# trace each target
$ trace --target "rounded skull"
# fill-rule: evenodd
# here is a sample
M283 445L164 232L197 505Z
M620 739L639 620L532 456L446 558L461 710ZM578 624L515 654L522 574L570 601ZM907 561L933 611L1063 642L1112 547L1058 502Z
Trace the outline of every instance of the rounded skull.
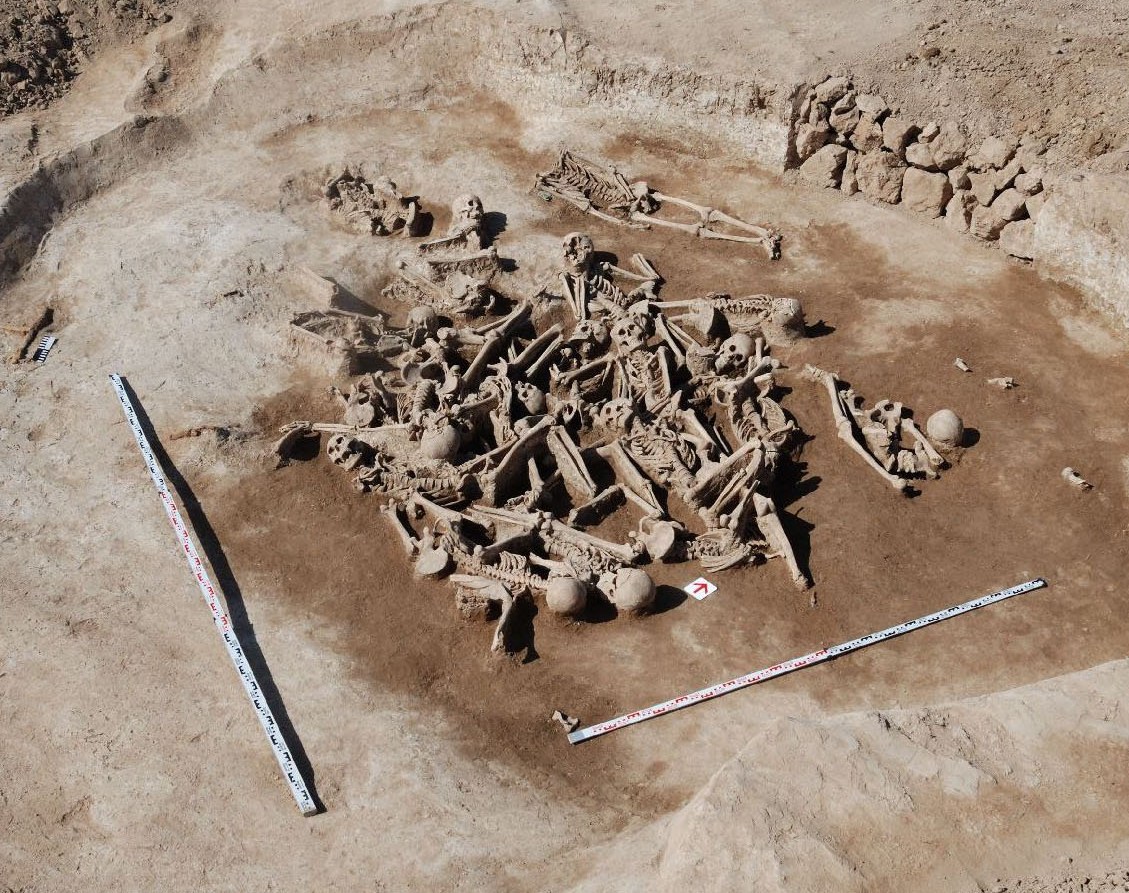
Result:
M546 401L544 392L538 387L525 381L519 381L514 386L513 392L516 399L527 412L532 415L540 415L546 411Z
M943 449L955 449L963 445L965 434L964 424L960 417L950 409L941 409L930 416L926 423L926 432L929 439Z
M590 236L584 233L573 232L566 235L562 241L563 267L567 272L578 275L587 273L591 266L594 253L594 245Z
M430 336L434 336L438 329L438 315L434 309L429 306L417 305L409 311L407 319L407 327L414 333L420 330Z
M749 361L755 354L755 344L753 338L746 334L738 333L724 340L718 350L716 362L716 369L718 373L723 374L729 373L742 374L747 370Z
M464 194L457 197L452 204L451 208L452 216L452 226L456 227L460 224L472 224L476 226L481 223L484 213L483 203L477 195L471 194Z
M630 353L643 347L646 341L646 331L642 322L636 314L629 314L616 321L611 330L611 337L617 349L621 355Z
M610 343L610 336L606 327L602 322L591 319L585 319L578 322L569 338L569 342L577 345L577 351L583 359L588 360L603 352Z

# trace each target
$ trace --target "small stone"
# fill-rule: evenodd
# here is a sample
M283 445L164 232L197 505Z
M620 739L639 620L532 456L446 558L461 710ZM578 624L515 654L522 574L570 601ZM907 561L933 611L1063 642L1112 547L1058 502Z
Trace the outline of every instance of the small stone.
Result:
M967 167L961 165L948 171L948 175L950 182L955 190L964 189L970 189L971 184Z
M859 94L856 99L856 107L864 114L868 115L876 121L881 120L883 116L889 112L889 107L885 101L880 95L874 94Z
M905 205L913 210L933 218L939 217L953 194L952 186L944 173L932 173L912 167L906 170L902 181L901 200Z
M854 90L849 90L845 95L835 102L832 108L832 112L845 112L856 107L856 101L857 95Z
M984 172L970 172L968 176L971 190L981 205L989 205L996 194L995 171L986 171Z
M906 161L915 167L925 170L932 171L937 170L929 145L920 142L916 142L907 147L905 155Z
M907 147L920 130L915 125L904 119L896 117L889 117L882 123L883 145L900 158L903 157Z
M972 210L977 206L977 199L967 190L955 190L952 197L946 206L944 220L946 226L958 232L965 233L969 231Z
M840 188L844 195L850 196L856 194L859 190L856 173L859 153L853 150L847 150L847 155L845 161L840 183Z
M893 204L899 200L905 167L893 153L878 151L860 156L857 166L856 173L859 189L868 197Z
M846 159L848 150L842 146L834 145L825 145L819 149L800 166L799 173L800 179L812 185L827 188L833 188L839 185L841 175Z
M879 149L883 143L883 134L882 129L875 119L864 112L851 135L851 142L858 151L866 153Z
M991 204L992 208L1000 218L1006 221L1018 220L1025 212L1025 204L1026 196L1014 189L1007 189L999 194Z
M976 159L982 167L991 167L997 169L1003 168L1014 155L1017 147L1015 141L1009 141L993 136L985 139L976 153Z
M830 129L825 125L802 124L796 130L796 152L801 163L810 158L816 151L827 143L830 137Z
M1013 185L1019 191L1025 195L1030 196L1039 192L1042 188L1041 177L1030 173L1023 173L1016 177Z
M846 94L852 85L846 77L838 76L829 78L822 83L814 87L816 98L819 102L832 104Z
M974 208L971 215L969 230L974 235L983 240L996 240L1008 221L1002 220L992 208L980 205Z
M1046 198L1045 193L1041 192L1026 198L1025 206L1028 216L1032 220L1036 220L1044 205Z
M930 143L940 132L940 126L935 122L928 122L922 129L918 137L919 142L924 143Z
M1021 220L1008 223L1001 231L999 237L1001 249L1011 256L1031 260L1034 256L1034 232L1035 224L1030 220Z
M930 147L935 163L940 170L949 170L964 162L968 142L956 123L947 120L940 126L937 134L930 142Z

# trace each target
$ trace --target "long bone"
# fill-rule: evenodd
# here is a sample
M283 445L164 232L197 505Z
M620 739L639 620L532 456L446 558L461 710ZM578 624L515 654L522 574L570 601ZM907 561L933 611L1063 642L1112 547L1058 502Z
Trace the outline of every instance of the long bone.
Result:
M843 400L838 389L839 378L833 373L820 369L809 364L804 368L803 375L810 380L823 383L830 394L833 415L835 419L837 436L861 456L869 466L899 492L906 494L908 485L906 480L886 470L883 466L858 440L855 435L856 426L848 407L844 406Z
M555 324L530 342L516 357L509 361L509 365L524 372L537 359L539 355L546 351L551 343L555 340L559 340L563 330L560 324Z
M676 229L693 234L702 238L761 244L767 251L771 259L779 257L779 235L769 228L748 223L722 211L704 206L682 199L651 190L650 197L662 204L673 204L693 211L699 215L699 223L685 224L664 220L651 214L645 214L637 210L632 212L630 216L632 220ZM747 236L723 232L709 228L712 223L721 223L752 234Z
M471 329L474 334L482 336L492 331L500 330L505 334L509 334L516 330L520 325L531 316L532 306L529 301L521 301L510 314L505 317L492 321Z
M412 529L401 515L400 504L394 500L390 500L380 508L382 514L391 522L392 526L403 545L407 554L412 557L420 551L420 540L415 535Z
M596 452L610 464L618 480L624 487L626 495L635 501L651 516L658 518L666 517L666 513L662 506L652 483L642 472L618 439L608 444L597 448Z
M553 425L548 434L547 445L556 462L564 482L590 500L597 492L597 486L583 458L582 453L566 429L559 425Z
M928 467L925 471L931 477L939 477L937 470L945 466L945 460L920 430L911 418L902 418L901 423L902 431L910 435L918 445L927 458Z
M791 544L784 530L773 500L753 490L752 495L753 504L755 508L757 525L777 555L784 558L796 586L802 590L807 590L812 583L800 567Z

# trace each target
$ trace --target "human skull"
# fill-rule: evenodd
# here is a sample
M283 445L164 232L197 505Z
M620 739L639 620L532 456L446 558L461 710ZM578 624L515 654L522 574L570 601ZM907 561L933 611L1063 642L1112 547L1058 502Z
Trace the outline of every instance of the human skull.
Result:
M950 409L942 409L931 415L926 423L926 432L929 439L943 449L954 449L963 445L965 434L964 424L960 417Z
M548 583L546 593L546 605L552 612L567 616L575 616L583 612L587 602L587 588L582 581L574 577L564 575L551 577Z
M356 468L363 460L362 445L351 436L340 432L330 437L326 444L326 454L334 464L349 470Z
M646 331L638 316L630 313L616 321L611 330L611 338L620 354L625 355L643 347L646 340Z
M656 593L655 583L644 570L633 567L621 567L616 571L609 595L618 610L630 614L643 614L654 605Z
M471 194L464 194L457 197L452 204L451 208L452 216L452 228L459 224L468 223L476 226L481 223L484 212L483 203L477 195Z
M635 412L634 407L631 400L620 398L606 401L599 406L597 419L600 425L607 429L622 432L628 431Z
M427 458L439 461L450 461L456 456L461 445L461 436L457 428L445 419L440 419L420 435L420 450Z
M578 322L569 338L569 342L577 344L578 353L585 360L590 359L603 352L610 343L610 335L605 325L597 320L588 319Z
M418 305L409 310L407 321L407 327L414 334L420 331L424 332L428 336L434 336L438 328L438 316L435 310L430 306Z
M544 392L538 387L525 381L519 381L514 386L513 392L516 398L530 415L539 415L544 413L546 409L546 401Z
M594 251L594 245L590 236L584 233L573 232L566 235L562 241L563 263L564 269L568 272L578 275L587 273L591 267Z
M800 302L793 298L774 298L771 305L768 319L764 322L763 327L767 338L774 343L789 343L805 336L806 332L806 325L802 306Z
M723 374L729 373L742 374L746 371L750 358L755 357L755 344L753 338L746 334L738 333L724 340L718 350L716 362L716 369L718 373Z

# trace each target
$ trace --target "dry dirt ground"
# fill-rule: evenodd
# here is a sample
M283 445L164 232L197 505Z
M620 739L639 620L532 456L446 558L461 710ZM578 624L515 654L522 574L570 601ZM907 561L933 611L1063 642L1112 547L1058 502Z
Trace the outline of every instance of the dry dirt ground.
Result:
M0 292L4 324L17 324L51 302L60 341L44 366L5 366L0 374L0 567L8 589L0 636L0 889L18 890L686 890L1064 890L1092 875L1091 889L1117 889L1129 855L1121 818L1129 801L1123 573L1129 548L1129 347L1070 291L956 235L891 209L800 189L750 168L742 146L722 134L601 104L531 104L487 92L450 59L411 51L422 33L459 55L465 33L492 28L496 12L447 4L432 18L380 8L338 0L317 7L259 2L178 11L144 41L103 47L66 95L35 120L20 115L0 124L5 191L46 161L142 113L156 120L67 159L49 185L82 197L54 213L46 189L27 200L28 229L49 224ZM328 377L287 341L288 313L310 305L293 272L306 264L374 303L401 241L378 241L336 229L312 199L325 167L355 157L378 163L443 220L448 201L470 188L505 219L497 247L516 263L506 288L527 294L550 272L560 235L581 227L619 258L641 250L664 272L668 299L715 290L799 296L818 335L783 353L788 407L807 434L787 521L816 582L813 601L795 591L779 562L723 575L718 593L700 604L676 595L696 568L660 567L661 611L644 619L577 624L536 617L535 660L491 659L488 628L460 622L449 587L415 581L375 506L320 456L277 470L266 454L276 426L297 417L329 417ZM310 820L298 816L188 576L105 376L123 372L148 412L235 620L278 697L326 812ZM712 199L785 232L784 258L771 264L758 252L605 226L543 203L527 187L561 143L603 156L672 193ZM901 399L921 416L948 405L976 429L976 442L915 500L901 499L836 440L825 395L795 374L807 361L838 370L869 398ZM915 5L760 4L744 36L718 39L735 7L711 3L682 62L708 69L741 52L767 83L787 83L783 35L812 68L818 33L854 59L903 58L867 36L874 29L904 49L936 15ZM798 674L574 748L548 716L557 707L591 722L1033 577L1047 577L1049 588ZM593 3L497 6L517 23L611 33ZM629 23L630 52L671 58L682 5L658 3L649 21ZM1081 494L1058 478L1063 465L1076 466L1096 487ZM1056 34L1057 12L1031 3L1042 41ZM1020 383L1008 392L984 382L1002 374ZM18 140L34 122L35 145Z

